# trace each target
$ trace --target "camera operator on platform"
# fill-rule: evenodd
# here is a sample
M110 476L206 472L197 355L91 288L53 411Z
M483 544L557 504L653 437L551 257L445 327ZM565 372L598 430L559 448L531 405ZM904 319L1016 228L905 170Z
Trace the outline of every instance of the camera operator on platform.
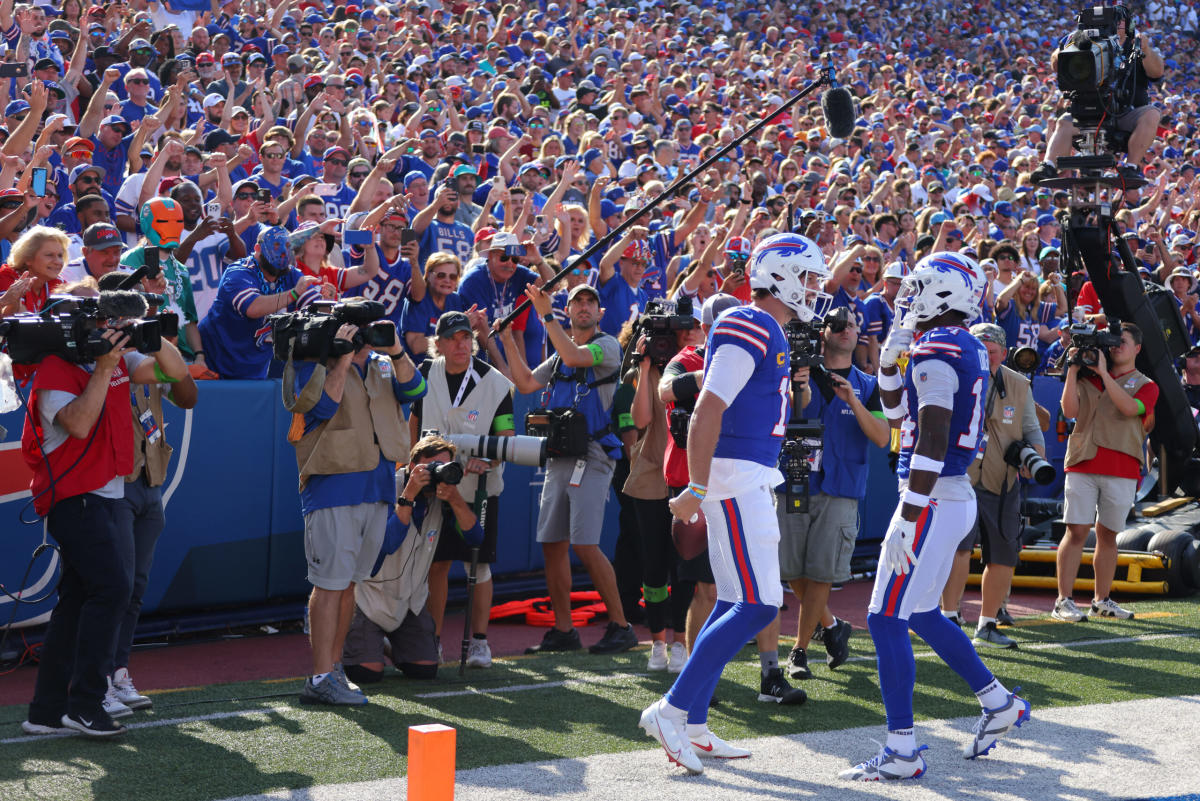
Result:
M415 442L422 430L451 434L513 436L515 429L511 382L494 367L476 357L476 333L491 346L485 312L447 311L438 318L434 332L436 357L423 362L419 368L427 383L427 397L413 405L409 423L410 435ZM471 640L467 661L468 667L491 667L491 650L486 638L493 586L490 566L496 561L500 495L504 487L502 463L493 464L485 459L464 456L459 458L465 476L457 488L478 516L480 509L474 508L480 476L486 481L488 510L483 538L479 551L473 606ZM440 538L429 571L429 608L440 640L447 596L449 571L454 560L471 563L471 549L460 536Z
M980 323L971 327L970 332L983 343L987 351L991 376L984 405L985 440L967 472L975 488L977 511L975 524L959 544L942 599L943 613L961 626L963 622L958 610L969 572L970 555L976 543L981 543L984 568L981 587L982 602L974 640L976 647L1016 648L1017 643L996 629L1001 609L1009 590L1021 547L1020 490L1019 477L1029 478L1027 469L1014 466L1005 459L1010 444L1025 440L1045 459L1044 440L1029 379L1003 364L1007 354L1005 330L996 324Z
M1107 617L1130 618L1134 616L1107 597L1115 574L1117 554L1116 533L1123 529L1134 500L1144 461L1144 440L1149 429L1153 427L1153 413L1159 390L1155 382L1135 369L1136 356L1141 352L1142 333L1135 324L1121 323L1121 344L1106 351L1100 348L1083 351L1095 359L1095 365L1081 381L1080 348L1067 349L1068 366L1061 399L1062 414L1077 421L1068 441L1065 458L1064 519L1068 529L1057 550L1058 597L1052 614L1056 619L1077 623L1088 616L1074 604L1072 593L1088 531L1095 522L1096 542L1093 563L1095 590L1090 612Z
M289 361L282 380L294 421L287 437L297 450L301 508L305 521L305 547L309 581L314 587L308 607L314 667L301 695L301 702L338 705L365 705L367 698L347 680L339 662L354 609L354 584L370 577L384 538L389 510L396 501L395 470L410 458L410 439L404 407L426 394L425 383L396 336L390 346L375 348L354 340L359 327L348 323L339 326L334 339L355 343L348 353L327 359L322 363Z
M102 708L120 626L134 587L134 545L119 523L119 508L125 495L125 477L134 471L134 439L130 384L172 383L188 378L188 369L177 349L165 340L152 356L128 348L129 336L120 329L146 314L146 301L136 292L101 293L99 304L100 330L112 350L83 365L52 354L37 365L22 437L22 455L33 472L31 487L35 511L47 520L47 531L56 541L63 567L57 597L41 651L34 694L23 729L27 734L50 734L74 730L93 737L114 736L125 732ZM55 241L65 256L66 237Z
M1118 84L1132 79L1133 85L1128 97L1128 105L1119 112L1113 123L1118 130L1129 134L1126 150L1126 165L1122 171L1130 170L1139 175L1141 162L1155 137L1162 112L1150 103L1149 85L1162 79L1165 70L1163 57L1151 43L1151 30L1138 29L1131 40L1129 33L1132 28L1132 14L1126 6L1116 5L1116 35L1129 61L1127 72L1115 78ZM1031 175L1034 181L1055 177L1057 173L1057 159L1070 154L1078 129L1071 114L1065 113L1059 117L1053 134L1048 141L1045 162ZM1056 69L1061 46L1051 54L1051 70ZM1077 31L1071 37L1082 37L1081 33Z

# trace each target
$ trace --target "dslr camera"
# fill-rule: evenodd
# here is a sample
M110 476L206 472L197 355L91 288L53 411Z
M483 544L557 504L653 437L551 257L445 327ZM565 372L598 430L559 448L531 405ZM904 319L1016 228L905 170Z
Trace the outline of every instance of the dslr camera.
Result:
M56 355L75 364L90 364L113 348L101 335L110 328L107 321L120 318L140 318L146 313L146 300L137 292L115 291L102 293L99 298L64 295L51 296L44 310L39 313L23 313L0 319L0 332L12 361L17 364L37 364L49 355ZM177 319L172 312L150 319L130 319L118 328L129 337L127 346L145 354L160 351L164 327L163 318L177 330Z
M1024 440L1011 442L1004 455L1004 459L1006 463L1019 469L1024 467L1039 485L1050 485L1056 478L1056 469L1034 449L1030 443Z
M1107 359L1109 348L1120 346L1122 341L1120 331L1120 321L1111 321L1108 329L1101 329L1091 323L1075 323L1068 329L1071 337L1070 347L1077 349L1074 357L1068 361L1068 365L1076 365L1089 370L1098 364L1098 352L1103 350Z
M428 464L430 478L429 489L434 491L439 484L457 485L462 481L464 474L464 468L456 461Z
M545 455L552 457L569 457L580 458L587 455L589 443L591 439L585 415L577 410L569 407L552 409L542 408L530 410L525 417L526 432L529 438L540 438L544 441Z
M317 301L298 311L274 314L268 318L272 327L272 335L275 358L285 362L290 360L319 362L353 352L364 346L375 347L389 347L395 344L395 328L390 321L385 320L385 307L381 302L355 299L340 301ZM343 324L354 324L359 330L350 341L337 338L336 333Z

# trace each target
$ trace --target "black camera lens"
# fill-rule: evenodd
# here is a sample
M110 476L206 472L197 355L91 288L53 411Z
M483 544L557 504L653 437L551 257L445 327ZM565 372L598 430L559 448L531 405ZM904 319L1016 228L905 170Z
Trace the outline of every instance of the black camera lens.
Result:
M435 484L442 483L452 485L456 485L460 483L464 475L463 467L457 462L448 462L432 465L430 470L431 478L431 483Z

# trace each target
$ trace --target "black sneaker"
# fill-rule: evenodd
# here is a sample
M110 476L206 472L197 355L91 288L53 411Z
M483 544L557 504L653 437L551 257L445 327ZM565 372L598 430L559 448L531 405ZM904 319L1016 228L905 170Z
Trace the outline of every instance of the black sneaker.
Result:
M815 628L810 642L823 642L824 632L825 630L822 624L818 623Z
M807 662L807 655L805 650L795 646L790 652L788 658L788 663L789 667L788 672L789 677L793 679L804 680L812 678L812 674Z
M545 652L561 652L579 650L582 646L578 631L573 627L569 631L564 632L552 627L545 634L540 644L526 648L525 654L535 654Z
M1015 626L1015 620L1008 611L1006 607L1003 606L999 608L996 617L997 626Z
M99 710L90 714L78 713L62 715L61 722L64 727L77 731L88 737L101 738L111 737L123 734L127 729L114 721L104 710Z
M951 612L947 612L943 611L944 616L949 620L961 628L966 627L966 622L959 611Z
M31 716L21 724L22 731L29 735L42 736L73 733L74 730L63 726L61 721L62 715L56 717L48 716L44 719Z
M759 693L757 699L762 702L772 702L789 705L801 705L807 700L807 694L803 689L791 687L785 678L781 668L774 668L762 677Z
M1056 167L1045 162L1043 162L1031 173L1030 178L1032 182L1036 184L1043 180L1051 179L1057 177L1059 173Z
M1144 180L1143 174L1140 168L1134 164L1124 163L1117 166L1118 177L1124 180Z
M849 658L849 642L852 632L852 626L847 621L838 620L834 627L825 630L824 643L827 654L827 664L830 669L835 669L843 664Z
M628 624L624 627L610 621L602 638L588 649L591 654L613 654L628 651L638 645L638 640L632 626Z

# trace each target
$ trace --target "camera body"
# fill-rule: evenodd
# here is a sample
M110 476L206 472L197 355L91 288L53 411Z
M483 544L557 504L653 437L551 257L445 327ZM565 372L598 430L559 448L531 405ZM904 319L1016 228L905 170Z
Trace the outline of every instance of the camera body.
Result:
M379 301L318 301L298 311L275 314L268 318L271 323L275 357L280 360L319 361L353 352L363 346L388 347L395 344L395 327L385 318L385 307ZM352 324L360 328L351 341L339 339L335 335L343 324Z
M823 450L823 424L818 420L806 420L788 424L780 455L780 470L784 477L784 494L785 512L789 514L808 513L809 509L810 493L809 479L812 471L812 459L817 452Z
M585 415L577 410L570 408L550 409L540 408L529 411L525 418L526 432L529 437L544 439L546 454L551 457L567 457L580 458L587 455L590 436Z
M689 330L700 325L693 315L693 306L691 298L683 297L674 303L663 300L654 300L649 302L638 323L640 333L646 337L644 352L661 372L680 349L678 343L676 332L682 330Z
M1132 16L1124 6L1096 6L1084 8L1079 14L1077 29L1059 51L1057 65L1058 88L1070 99L1070 111L1079 129L1094 128L1106 122L1106 130L1115 125L1115 118L1120 111L1130 107L1132 99L1128 94L1132 82L1124 80L1132 60L1118 38L1118 21L1125 19L1127 41L1133 41Z
M428 464L430 479L429 488L434 491L439 484L457 485L462 481L464 474L463 466L456 461Z
M102 338L102 320L97 299L72 296L51 296L46 308L40 313L23 313L0 320L0 334L5 340L9 355L15 364L36 364L53 354L76 364L89 364L112 349L108 341ZM160 319L139 319L127 322L119 329L130 338L127 346L145 354L157 352L161 347L163 324Z
M1073 358L1068 361L1068 365L1076 365L1090 370L1098 364L1098 352L1104 350L1107 359L1109 349L1121 345L1120 323L1114 320L1106 330L1089 323L1077 323L1072 325L1069 330L1071 338L1070 346L1077 351Z
M1005 452L1004 457L1006 463L1019 469L1026 468L1035 481L1039 484L1044 486L1052 483L1056 476L1056 469L1034 449L1030 443L1024 440L1011 442Z

